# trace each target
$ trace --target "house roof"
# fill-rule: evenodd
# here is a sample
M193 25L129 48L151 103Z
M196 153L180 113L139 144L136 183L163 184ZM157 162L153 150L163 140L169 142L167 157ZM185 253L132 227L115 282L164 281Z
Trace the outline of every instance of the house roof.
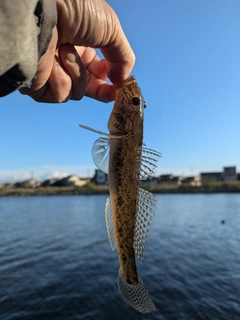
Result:
M199 174L202 176L207 176L205 177L210 176L218 176L222 175L222 172L204 172Z

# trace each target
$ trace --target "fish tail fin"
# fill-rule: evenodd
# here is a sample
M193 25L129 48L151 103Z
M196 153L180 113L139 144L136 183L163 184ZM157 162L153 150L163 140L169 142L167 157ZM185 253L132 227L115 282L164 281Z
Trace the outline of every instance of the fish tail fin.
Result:
M122 296L126 303L130 305L138 311L142 313L149 313L157 310L149 294L148 293L144 283L140 275L138 273L138 284L136 285L131 285L126 282L123 278L121 270L121 268L119 268L118 277L118 282L119 290Z

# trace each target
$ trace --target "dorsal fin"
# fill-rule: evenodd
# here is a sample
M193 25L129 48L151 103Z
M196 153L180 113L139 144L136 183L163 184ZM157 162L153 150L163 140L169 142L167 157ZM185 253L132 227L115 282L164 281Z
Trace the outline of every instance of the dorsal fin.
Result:
M144 180L149 176L153 175L155 170L157 167L156 163L161 156L161 153L158 152L154 150L143 147L142 148L141 158L140 175L140 179Z

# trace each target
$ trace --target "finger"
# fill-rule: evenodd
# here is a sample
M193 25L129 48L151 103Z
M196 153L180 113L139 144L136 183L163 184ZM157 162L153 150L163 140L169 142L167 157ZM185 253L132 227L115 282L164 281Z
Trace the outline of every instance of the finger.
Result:
M108 63L105 59L101 59L96 53L95 49L87 47L88 48L82 47L75 47L78 53L81 57L81 59L85 65L87 70L87 89L86 94L87 96L98 100L104 102L109 102L115 100L115 88L110 84L105 81L107 78Z
M97 78L93 75L88 72L87 71L88 76L87 77L87 87L86 96L104 102L110 102L114 100L116 95L116 90L114 86L110 84L105 82L104 80Z
M88 47L81 47L77 46L75 47L83 62L87 70L96 77L100 79L105 80L107 79L107 76L108 64L106 60L99 57L96 52L95 49Z
M120 47L117 47L119 46L114 44L105 49L101 49L101 51L108 62L108 72L107 70L108 77L115 86L119 85L128 77L131 72L135 62L135 56L131 50L123 52L120 52ZM126 46L123 43L122 46Z
M113 16L115 17L114 21L115 27L115 32L113 32L108 44L100 49L105 58L108 62L108 77L114 85L119 85L128 77L131 72L135 62L135 55L121 27L119 20L114 11L112 12Z
M65 102L69 100L71 96L72 81L70 76L66 71L62 65L60 59L56 56L55 55L55 59L51 73L48 80L48 86L44 98L48 97L50 99L51 95L53 99L54 100L50 102Z
M131 71L135 62L135 56L131 47L123 31L118 18L115 12L107 2L103 0L79 1L74 0L70 1L57 1L59 16L58 26L59 42L62 43L70 43L76 45L94 48L99 48L108 62L108 66L107 75L114 85L118 85L127 78ZM83 13L85 14L79 14L79 12Z
M86 69L84 64L78 54L78 53L73 45L68 44L64 44L59 47L58 54L58 56L61 62L61 64L65 70L71 78L72 84L71 91L71 95L70 99L75 100L80 100L85 95L87 83L86 73Z
M31 87L27 88L21 88L19 91L23 94L27 94L37 101L42 102L46 102L53 103L67 101L71 95L71 90L72 82L71 78L67 72L64 68L56 55L54 55L56 49L57 37L57 31L54 27L53 35L51 40L47 51L42 57L39 62L38 66L38 70L36 75L32 81Z
M65 71L61 65L59 60L57 56L55 56L55 57L51 72L47 82L40 89L32 91L31 93L28 93L33 99L39 102L57 103L62 102L68 101L71 95L71 89L72 83L71 78Z
M58 36L56 26L53 30L53 33L52 38L49 44L48 49L44 55L40 59L38 64L38 68L37 72L35 76L32 80L31 85L28 87L23 87L19 89L20 93L25 94L32 95L35 91L38 92L42 87L45 91L46 87L46 84L51 73L52 68L54 61L57 42ZM43 90L40 90L41 91L43 92Z

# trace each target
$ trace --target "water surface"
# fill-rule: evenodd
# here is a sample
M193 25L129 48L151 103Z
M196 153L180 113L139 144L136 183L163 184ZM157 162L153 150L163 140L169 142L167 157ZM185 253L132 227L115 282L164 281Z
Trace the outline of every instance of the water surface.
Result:
M107 196L67 196L37 197L12 197L0 198L0 319L48 320L101 319L105 320L152 319L181 320L203 319L220 320L240 320L240 252L240 194L217 194L215 195L157 195L158 209L152 228L150 238L146 248L144 264L139 264L139 270L157 307L158 311L149 315L142 315L127 305L122 299L117 286L118 262L116 252L112 252L108 240L105 224L104 209Z

